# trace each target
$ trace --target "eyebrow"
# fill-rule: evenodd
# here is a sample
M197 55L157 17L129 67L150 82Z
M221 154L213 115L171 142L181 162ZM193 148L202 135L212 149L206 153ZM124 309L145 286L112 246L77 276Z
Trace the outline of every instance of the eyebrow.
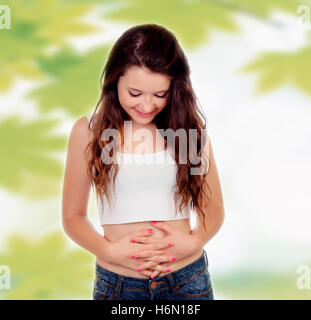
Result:
M126 87L129 89L141 92L144 92L142 91L141 90L129 87ZM169 89L170 88L163 90L161 90L154 93L165 92L169 90Z

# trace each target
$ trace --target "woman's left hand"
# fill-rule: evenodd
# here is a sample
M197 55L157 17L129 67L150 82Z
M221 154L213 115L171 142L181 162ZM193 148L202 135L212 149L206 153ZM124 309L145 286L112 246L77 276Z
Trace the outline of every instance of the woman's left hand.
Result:
M165 222L157 222L152 224L157 228L165 232L165 237L161 238L161 242L166 241L172 244L172 246L168 248L164 249L166 253L163 255L171 257L175 257L177 261L192 255L199 250L201 246L196 236L192 234L188 234L177 228L167 224ZM167 267L172 262L164 262L159 266L159 259L155 259L158 257L151 257L147 259L144 259L149 261L138 266L142 269L147 269L149 268L154 271L151 277L157 275L161 272L163 272L163 266ZM169 267L169 272L174 271ZM135 241L139 242L139 238Z

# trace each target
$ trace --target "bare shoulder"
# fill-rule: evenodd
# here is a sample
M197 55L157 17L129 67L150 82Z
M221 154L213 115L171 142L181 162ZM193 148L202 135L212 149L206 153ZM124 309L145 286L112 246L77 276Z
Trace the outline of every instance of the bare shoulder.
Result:
M89 121L86 115L76 120L73 125L70 134L70 139L72 139L76 141L81 145L83 144L87 144L93 137L93 133L89 126Z
M89 144L93 137L93 133L91 129L89 127L89 122L88 117L84 116L79 118L74 122L70 133L68 145L68 150L71 154L77 158L79 155L79 159L82 154L86 155L85 154L87 145Z
M78 118L74 123L71 131L71 135L72 134L79 136L81 138L88 138L91 136L92 130L90 130L89 124L89 120L87 116L85 116Z
M75 215L80 214L86 215L89 193L90 191L91 181L87 173L89 163L89 159L86 155L86 148L91 138L91 129L89 131L88 120L85 116L76 120L73 125L69 137L63 187L63 214L64 218L69 218Z

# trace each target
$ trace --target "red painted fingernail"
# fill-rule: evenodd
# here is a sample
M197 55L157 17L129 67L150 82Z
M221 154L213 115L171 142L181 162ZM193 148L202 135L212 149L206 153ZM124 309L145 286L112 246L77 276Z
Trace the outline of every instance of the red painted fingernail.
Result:
M155 224L159 221L152 221L153 224Z
M140 269L139 267L135 270L139 272L140 270L141 272L141 267Z
M149 233L152 233L153 232L152 228L148 228L150 229L147 229Z
M153 279L155 276L156 275L152 275L151 278Z
M176 261L176 257L172 257L172 261Z
M165 271L170 272L171 270L169 268Z
M168 243L168 246L171 247L173 245L170 243Z
M131 239L131 242L136 242L136 240L135 239Z
M130 255L132 256L130 257L134 259L135 257L135 255Z

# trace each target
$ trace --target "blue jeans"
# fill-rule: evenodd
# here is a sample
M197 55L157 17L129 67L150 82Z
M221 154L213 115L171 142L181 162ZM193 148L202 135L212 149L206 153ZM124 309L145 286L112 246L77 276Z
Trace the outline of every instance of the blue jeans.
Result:
M153 279L149 278L138 278L122 275L105 269L96 263L96 275L94 283L93 296L93 300L214 300L213 290L208 269L208 261L206 253L202 248L203 252L200 258L180 269L162 276L158 276Z

